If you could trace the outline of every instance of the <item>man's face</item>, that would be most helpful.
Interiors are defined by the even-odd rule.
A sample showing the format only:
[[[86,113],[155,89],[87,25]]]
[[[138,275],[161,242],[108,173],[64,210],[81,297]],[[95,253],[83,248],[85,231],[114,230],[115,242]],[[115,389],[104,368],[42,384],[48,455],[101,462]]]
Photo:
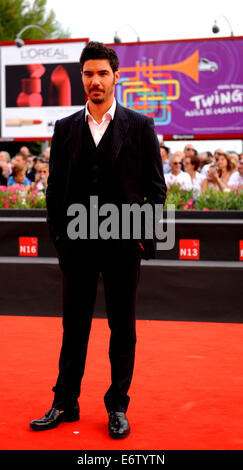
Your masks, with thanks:
[[[114,97],[115,89],[115,85],[119,79],[119,71],[113,72],[111,67],[109,61],[105,59],[97,59],[93,60],[87,60],[84,64],[83,68],[82,77],[84,88],[89,100],[95,104],[99,104],[110,101],[111,105]]]
[[[194,150],[193,145],[189,144],[185,146],[184,150],[185,156],[193,156],[194,154]]]
[[[26,169],[27,168],[27,164],[26,160],[23,159],[20,155],[16,155],[12,160],[12,167],[17,165],[20,168]]]
[[[165,162],[167,159],[168,155],[166,151],[163,147],[160,147],[160,151],[162,162]]]
[[[177,175],[181,172],[181,159],[179,157],[175,157],[173,158],[172,159],[170,165],[172,170],[172,174]]]

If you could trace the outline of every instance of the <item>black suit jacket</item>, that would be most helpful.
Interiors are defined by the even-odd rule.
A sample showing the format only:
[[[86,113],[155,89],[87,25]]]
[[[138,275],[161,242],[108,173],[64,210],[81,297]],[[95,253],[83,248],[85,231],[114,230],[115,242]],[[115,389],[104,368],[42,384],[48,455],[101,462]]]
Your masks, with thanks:
[[[112,163],[121,191],[119,202],[129,204],[137,203],[141,205],[145,202],[152,204],[164,204],[166,196],[166,186],[164,178],[159,146],[158,139],[155,132],[153,119],[127,109],[117,103],[113,126],[113,130],[110,144]],[[74,171],[77,165],[77,161],[82,164],[82,160],[86,156],[81,154],[81,147],[85,109],[56,122],[51,148],[50,161],[50,171],[46,195],[47,205],[47,221],[54,243],[61,237],[66,237],[66,226],[65,222],[67,210],[70,200],[69,196],[72,186]],[[142,254],[144,258],[154,257],[154,248],[152,239],[143,241],[144,250]]]

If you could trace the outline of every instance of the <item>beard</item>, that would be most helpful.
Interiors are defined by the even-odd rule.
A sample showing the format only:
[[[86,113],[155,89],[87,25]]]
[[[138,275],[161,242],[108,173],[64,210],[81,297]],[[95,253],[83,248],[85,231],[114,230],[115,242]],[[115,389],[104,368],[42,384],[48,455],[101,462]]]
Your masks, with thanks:
[[[103,89],[93,88],[89,91],[88,96],[89,98],[93,103],[98,104],[104,102],[105,98],[105,93]],[[95,92],[99,92],[99,95],[95,95]]]
[[[96,87],[91,88],[88,93],[86,92],[90,100],[91,101],[95,104],[99,104],[105,102],[108,98],[109,100],[110,96],[114,93],[115,81],[115,77],[113,81],[113,82],[110,87],[111,88],[106,89],[106,90],[102,88]],[[99,92],[99,95],[96,95],[95,97],[95,92]]]
[[[99,96],[95,97],[89,96],[90,101],[91,101],[95,104],[99,104],[104,102],[105,101],[105,97],[103,96],[97,97]]]

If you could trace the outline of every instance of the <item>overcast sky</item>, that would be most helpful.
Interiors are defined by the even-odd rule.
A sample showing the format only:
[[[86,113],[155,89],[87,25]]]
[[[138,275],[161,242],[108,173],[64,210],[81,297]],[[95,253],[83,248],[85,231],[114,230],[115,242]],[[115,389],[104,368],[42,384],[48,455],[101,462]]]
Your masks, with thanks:
[[[211,32],[214,20],[221,15],[226,16],[230,23],[234,34],[239,36],[243,35],[243,4],[242,0],[204,0],[198,2],[194,0],[145,0],[85,0],[47,0],[47,9],[53,9],[56,15],[56,19],[61,23],[64,29],[69,29],[73,38],[87,38],[104,42],[113,42],[114,34],[119,28],[119,34],[123,42],[136,40],[134,29],[142,41],[201,38],[217,36]],[[230,28],[225,18],[219,18],[220,36],[229,36]],[[132,27],[125,27],[128,23]]]
[[[198,2],[194,0],[152,0],[148,1],[144,0],[85,0],[47,0],[47,10],[53,9],[59,22],[65,30],[69,30],[72,38],[87,38],[107,43],[113,43],[116,30],[123,42],[136,41],[137,36],[143,41],[158,41],[229,36],[232,29],[235,36],[243,36],[243,0],[204,0]],[[195,143],[199,151],[206,149],[213,150],[221,142],[199,142]],[[239,140],[238,141],[224,142],[224,148],[242,152],[242,144]],[[216,18],[221,31],[217,35],[212,32],[212,27]],[[178,147],[178,143],[171,143],[172,150]]]

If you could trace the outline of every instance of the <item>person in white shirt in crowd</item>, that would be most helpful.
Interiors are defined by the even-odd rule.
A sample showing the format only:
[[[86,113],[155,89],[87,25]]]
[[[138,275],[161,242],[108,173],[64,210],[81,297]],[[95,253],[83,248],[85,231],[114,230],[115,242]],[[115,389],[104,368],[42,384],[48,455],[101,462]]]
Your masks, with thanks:
[[[180,159],[181,163],[181,171],[184,171],[184,166],[183,162],[184,162],[185,155],[183,151],[176,150],[173,154],[173,155],[178,157]],[[171,173],[171,169],[170,167],[170,171]]]
[[[230,188],[234,188],[243,187],[243,152],[239,157],[238,167],[238,171],[233,172],[229,178],[227,186]]]
[[[215,166],[217,163],[218,158],[225,155],[225,152],[221,149],[216,149],[212,158],[212,160],[211,162],[207,164],[202,167],[200,173],[208,177],[208,171],[211,166]]]
[[[230,177],[233,172],[233,165],[230,158],[228,154],[224,153],[220,153],[222,154],[215,156],[216,161],[216,165],[211,166],[208,171],[208,176],[204,180],[202,184],[202,191],[205,191],[207,188],[212,187],[218,190],[222,191],[227,187],[228,181]]]
[[[0,161],[6,163],[6,165],[4,165],[5,177],[8,178],[12,171],[11,161],[11,157],[9,153],[9,152],[2,150],[4,151],[0,151]],[[8,171],[6,171],[6,167],[7,169],[8,167]],[[7,167],[6,166],[7,164]]]
[[[35,168],[36,170],[35,177],[35,181],[32,183],[31,188],[32,190],[45,191],[47,186],[47,182],[49,174],[49,164],[46,162],[41,161],[37,163]]]
[[[171,168],[170,169],[169,159],[170,149],[162,143],[160,145],[160,152],[162,161],[163,169],[164,174],[169,172]]]
[[[192,184],[193,194],[196,197],[200,195],[203,181],[206,177],[200,173],[199,174],[200,162],[200,158],[196,155],[194,156],[187,156],[184,160],[184,164],[185,170],[190,176]]]
[[[0,150],[0,160],[3,161],[4,161],[8,163],[11,161],[11,158],[10,154],[6,151],[2,150],[1,152]]]
[[[192,188],[192,184],[191,179],[188,173],[181,171],[181,168],[182,162],[180,157],[176,155],[171,155],[169,162],[170,161],[171,172],[165,174],[165,179],[167,187],[168,187],[173,184],[180,184],[181,188],[185,190],[191,190]]]
[[[183,151],[177,150],[173,153],[174,156],[178,156],[179,157],[182,162],[185,157],[185,155]]]
[[[212,163],[213,159],[213,156],[211,152],[210,151],[206,151],[204,152],[200,152],[198,155],[198,156],[200,160],[200,168],[197,170],[201,172],[203,167],[208,164]]]

